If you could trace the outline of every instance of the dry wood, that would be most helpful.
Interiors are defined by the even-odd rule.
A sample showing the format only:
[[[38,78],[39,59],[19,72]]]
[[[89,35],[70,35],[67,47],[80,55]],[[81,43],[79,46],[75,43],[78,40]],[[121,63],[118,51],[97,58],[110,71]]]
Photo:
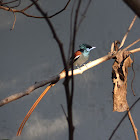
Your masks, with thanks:
[[[124,51],[120,50],[115,57],[115,61],[112,67],[112,73],[113,89],[113,111],[115,111],[122,112],[127,111],[128,107],[127,98],[126,100],[127,90],[127,83],[128,67],[132,66],[131,65],[132,61],[129,55],[129,52],[128,51]]]

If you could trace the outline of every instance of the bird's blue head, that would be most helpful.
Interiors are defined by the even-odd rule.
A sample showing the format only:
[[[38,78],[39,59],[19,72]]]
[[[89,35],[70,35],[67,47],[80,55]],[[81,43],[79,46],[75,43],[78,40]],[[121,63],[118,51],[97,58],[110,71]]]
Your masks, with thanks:
[[[81,44],[79,47],[81,52],[85,55],[89,55],[89,54],[91,50],[96,48],[97,47],[93,47],[87,44]]]

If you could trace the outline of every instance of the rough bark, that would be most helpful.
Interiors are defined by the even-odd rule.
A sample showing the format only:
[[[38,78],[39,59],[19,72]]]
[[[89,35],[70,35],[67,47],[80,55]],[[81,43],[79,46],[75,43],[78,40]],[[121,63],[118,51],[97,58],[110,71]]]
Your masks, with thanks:
[[[112,73],[113,89],[113,111],[122,112],[127,111],[128,107],[129,109],[126,97],[127,95],[127,79],[128,71],[128,67],[130,67],[132,62],[133,62],[132,59],[131,59],[128,51],[124,51],[120,50],[117,54],[115,58],[115,61],[112,67]]]

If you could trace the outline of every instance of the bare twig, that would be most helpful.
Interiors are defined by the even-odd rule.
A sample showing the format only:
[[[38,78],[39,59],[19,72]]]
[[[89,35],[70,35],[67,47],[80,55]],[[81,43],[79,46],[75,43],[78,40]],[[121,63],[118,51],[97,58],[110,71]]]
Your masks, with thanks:
[[[13,11],[14,17],[14,22],[12,27],[11,30],[13,30],[15,26],[16,20],[16,16],[14,12]]]
[[[135,16],[130,25],[124,37],[123,38],[119,48],[120,50],[122,48],[127,37],[129,32],[131,29],[137,17],[138,16]]]
[[[9,8],[14,8],[18,7],[21,3],[21,0],[13,0],[14,1],[5,2],[5,3],[1,1],[0,0],[0,5],[2,6],[11,7]],[[18,4],[13,6],[7,6],[10,4],[16,3],[18,1]]]
[[[132,125],[134,132],[136,140],[139,140],[137,132],[137,129],[132,118],[129,108],[128,111],[128,116]]]
[[[21,2],[21,0],[18,0],[18,4],[13,6],[10,6],[10,8],[15,8],[19,6],[20,6]]]
[[[69,4],[71,0],[69,0],[66,4],[64,8],[52,15],[47,18],[51,18],[59,14],[65,10]]]
[[[124,117],[122,118],[116,127],[113,131],[110,137],[109,136],[109,140],[111,140],[117,130],[121,124],[128,114],[129,113],[125,113]],[[129,110],[130,111],[140,99],[139,97],[132,105]]]
[[[55,31],[55,30],[51,22],[47,16],[47,15],[40,7],[34,0],[31,0],[35,5],[38,10],[42,15],[44,18],[45,16],[45,19],[48,24],[48,26],[49,26],[54,38],[56,41],[59,47],[60,51],[64,66],[65,69],[67,70],[66,60],[64,52],[63,45]]]
[[[133,57],[132,69],[133,73],[133,78],[131,82],[131,87],[134,97],[135,95],[135,93],[133,89],[133,82],[135,78],[134,63],[135,58],[134,60],[134,53],[133,55],[132,53]]]
[[[80,20],[79,19],[79,23],[77,27],[77,32],[79,28],[84,19],[90,5],[91,1],[92,0],[89,0],[85,9]]]
[[[72,29],[73,25],[73,12],[76,0],[75,2],[74,0],[73,4],[70,17],[70,40],[69,47],[68,60],[70,60],[70,57],[72,56],[71,52],[72,54],[72,45],[73,31]]]
[[[140,42],[140,38],[138,39],[125,48],[123,50],[125,51],[137,43]]]
[[[131,53],[135,53],[140,51],[140,48],[136,48],[138,49],[130,50],[128,51]]]
[[[12,0],[14,1],[4,2],[6,3],[0,2],[1,5],[5,5],[17,2],[18,1],[20,0]]]
[[[34,5],[33,3],[21,10],[13,9],[14,7],[18,7],[20,5],[20,1],[19,0],[15,0],[12,2],[19,1],[19,4],[15,6],[11,7],[10,8],[10,9],[6,7],[8,6],[4,6],[3,3],[0,3],[0,9],[4,9],[2,10],[13,12],[11,11],[18,13],[20,13],[28,17],[32,18],[36,18],[41,19],[46,17],[47,16],[43,17],[45,16],[40,17],[42,16],[37,16],[31,15],[26,13],[25,11],[30,8]],[[48,18],[51,18],[59,14],[65,10],[69,4],[71,0],[69,0],[63,9],[52,15],[48,16]],[[35,1],[37,2],[38,0]]]
[[[24,12],[25,11],[30,8],[35,4],[33,3],[30,4],[30,5],[21,10],[22,11]],[[34,1],[37,2],[38,2],[38,0]]]
[[[67,121],[68,119],[68,118],[64,108],[62,104],[61,103],[61,107],[64,114],[66,118]]]
[[[27,95],[28,95],[35,90],[48,84],[48,83],[52,83],[59,80],[59,75],[57,75],[55,76],[50,78],[50,79],[38,82],[37,82],[31,86],[26,89],[25,91],[14,94],[0,101],[0,107],[11,102],[23,97]]]

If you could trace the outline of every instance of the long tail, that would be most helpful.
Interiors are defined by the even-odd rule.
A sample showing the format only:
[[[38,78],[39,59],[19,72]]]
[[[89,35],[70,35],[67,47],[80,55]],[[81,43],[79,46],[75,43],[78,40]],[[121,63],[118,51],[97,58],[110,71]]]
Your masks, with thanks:
[[[16,135],[19,136],[20,136],[24,126],[26,122],[36,107],[41,100],[47,92],[48,92],[51,87],[55,85],[55,83],[52,84],[52,82],[43,92],[36,101],[30,109],[26,115],[19,128]],[[63,69],[60,73],[60,74],[66,71],[64,70],[66,69]]]
[[[22,122],[18,130],[17,135],[18,136],[20,136],[23,128],[26,122],[36,107],[41,100],[44,96],[49,90],[51,87],[55,85],[56,84],[50,84],[43,92],[36,101],[30,109]]]

